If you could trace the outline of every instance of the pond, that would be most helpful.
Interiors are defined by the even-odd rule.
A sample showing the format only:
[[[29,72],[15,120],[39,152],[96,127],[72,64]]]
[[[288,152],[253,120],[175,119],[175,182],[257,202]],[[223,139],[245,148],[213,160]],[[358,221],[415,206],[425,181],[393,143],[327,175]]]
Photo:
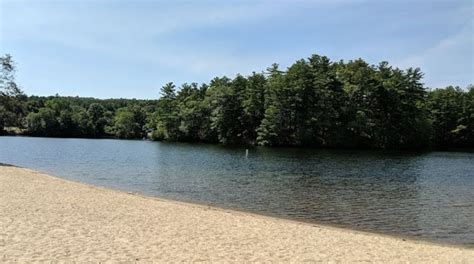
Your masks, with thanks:
[[[334,225],[356,229],[406,236],[428,240],[470,246],[474,246],[474,153],[464,152],[404,152],[270,148],[259,147],[250,148],[247,157],[245,147],[231,147],[201,144],[165,143],[146,141],[98,139],[73,139],[10,137],[0,137],[0,163],[6,163],[37,170],[60,177],[80,182],[153,196],[200,203],[304,221]]]

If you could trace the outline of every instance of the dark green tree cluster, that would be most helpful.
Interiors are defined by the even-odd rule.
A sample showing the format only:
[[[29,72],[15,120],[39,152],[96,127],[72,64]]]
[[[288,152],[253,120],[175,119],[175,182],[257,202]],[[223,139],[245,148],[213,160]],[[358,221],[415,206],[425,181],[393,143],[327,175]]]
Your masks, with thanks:
[[[90,137],[149,138],[154,140],[200,142],[278,146],[308,146],[334,148],[380,148],[384,149],[437,147],[441,148],[458,147],[474,147],[474,90],[471,86],[465,90],[455,87],[432,90],[426,89],[421,82],[423,75],[419,69],[403,70],[390,66],[386,61],[374,66],[361,59],[346,62],[342,61],[334,62],[323,56],[314,55],[309,58],[300,60],[283,71],[276,63],[262,73],[255,72],[248,76],[238,75],[234,78],[216,77],[207,84],[186,83],[177,88],[172,82],[162,86],[160,100],[111,99],[103,100],[91,98],[67,97],[25,97],[22,93],[4,94],[0,110],[10,114],[3,114],[3,125],[24,127],[25,134],[40,136],[71,137]],[[13,82],[14,67],[7,68],[6,73],[2,73],[2,85]],[[9,56],[7,65],[13,65]],[[4,104],[9,100],[15,103]]]
[[[474,147],[474,86],[468,87],[467,92],[457,87],[450,86],[444,89],[437,89],[428,93],[427,106],[429,113],[430,121],[432,128],[432,142],[438,147],[446,148],[453,147]]]
[[[196,86],[184,84],[176,93],[176,88],[171,82],[163,87],[159,110],[156,116],[157,123],[153,138],[158,140],[219,142],[225,144],[251,144],[275,146],[303,146],[357,148],[381,148],[385,149],[435,147],[462,147],[473,146],[472,107],[472,88],[467,92],[459,88],[449,88],[428,91],[421,82],[423,75],[419,69],[402,70],[391,66],[385,61],[376,66],[370,65],[361,59],[347,62],[332,62],[326,57],[314,55],[306,60],[299,60],[282,72],[275,63],[264,73],[254,73],[247,77],[237,75],[233,80],[226,77],[212,79],[209,85]]]
[[[5,129],[7,127],[17,127],[21,126],[21,121],[24,117],[25,112],[24,109],[24,104],[26,100],[26,97],[15,82],[15,65],[10,55],[6,54],[5,56],[0,57],[0,105],[0,135],[7,133]]]
[[[156,109],[157,101],[145,100],[114,99],[100,100],[91,98],[65,97],[56,96],[54,97],[29,97],[26,106],[29,112],[25,119],[26,134],[36,136],[63,137],[86,137],[90,138],[113,137],[130,139],[135,138],[141,138],[146,136],[147,112],[151,115]]]

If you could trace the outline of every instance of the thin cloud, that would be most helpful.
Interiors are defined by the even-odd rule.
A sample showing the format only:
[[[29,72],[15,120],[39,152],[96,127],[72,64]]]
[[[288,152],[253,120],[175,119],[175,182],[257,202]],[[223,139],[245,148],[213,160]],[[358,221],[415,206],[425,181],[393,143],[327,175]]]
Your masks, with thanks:
[[[283,69],[298,59],[309,56],[314,53],[330,56],[333,60],[363,58],[372,63],[387,60],[400,67],[420,66],[426,74],[424,81],[430,86],[440,86],[450,84],[465,86],[472,81],[472,25],[456,32],[472,13],[472,3],[457,2],[453,3],[435,2],[428,8],[420,0],[409,5],[374,1],[276,1],[201,1],[197,2],[117,1],[84,0],[60,1],[0,1],[0,45],[3,52],[12,53],[19,66],[18,79],[27,92],[31,89],[44,95],[58,92],[94,96],[98,95],[98,89],[105,96],[148,97],[165,82],[207,81],[214,76],[244,74],[263,70],[274,62],[280,63]]]
[[[430,48],[423,51],[419,54],[408,57],[404,59],[397,64],[404,68],[411,67],[420,67],[425,73],[425,82],[430,84],[432,88],[439,88],[451,85],[466,84],[474,84],[474,76],[463,74],[465,72],[474,72],[474,54],[473,27],[474,19],[468,25],[459,32],[440,41]]]
[[[73,3],[58,5],[42,4],[25,5],[7,4],[8,11],[3,21],[8,21],[2,31],[4,36],[14,41],[23,41],[32,40],[40,45],[59,45],[73,49],[79,49],[122,58],[129,61],[139,61],[155,63],[194,73],[202,73],[208,71],[218,73],[229,72],[237,72],[255,63],[255,59],[233,55],[225,47],[206,50],[196,50],[192,44],[187,46],[171,45],[160,42],[171,34],[212,27],[222,27],[235,24],[246,24],[278,14],[282,10],[274,9],[269,9],[264,5],[252,4],[217,6],[189,6],[185,4],[179,8],[174,8],[166,6],[138,12],[110,7],[102,4],[78,3]]]

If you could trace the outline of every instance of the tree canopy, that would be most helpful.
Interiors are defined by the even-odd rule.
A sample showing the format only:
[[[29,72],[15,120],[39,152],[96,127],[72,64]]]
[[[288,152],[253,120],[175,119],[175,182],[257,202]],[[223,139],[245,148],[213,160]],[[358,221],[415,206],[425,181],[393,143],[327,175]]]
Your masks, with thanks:
[[[11,55],[7,54],[4,56],[0,57],[0,62],[1,66],[0,73],[0,135],[5,133],[5,127],[14,126],[21,126],[21,122],[24,117],[24,102],[26,97],[20,89],[17,84],[15,80],[15,65],[12,59]]]
[[[61,137],[84,137],[147,138],[155,140],[279,146],[307,146],[333,148],[378,148],[376,149],[474,147],[474,90],[472,86],[463,89],[451,86],[432,90],[425,87],[422,82],[423,74],[419,68],[400,69],[392,66],[387,62],[371,65],[362,59],[334,62],[325,56],[315,55],[297,61],[284,70],[274,63],[265,72],[254,72],[248,76],[237,74],[234,78],[216,77],[207,84],[185,83],[178,87],[171,82],[162,86],[159,100],[103,99],[53,96],[45,97],[23,95],[14,78],[15,66],[10,55],[1,57],[2,68],[0,83],[0,129],[4,134],[7,127],[18,127],[25,135]]]

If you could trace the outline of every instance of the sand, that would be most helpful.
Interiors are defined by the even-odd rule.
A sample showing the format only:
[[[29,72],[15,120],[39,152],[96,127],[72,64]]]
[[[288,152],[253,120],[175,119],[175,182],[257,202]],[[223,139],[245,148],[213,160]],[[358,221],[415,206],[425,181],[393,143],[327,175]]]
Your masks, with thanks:
[[[278,262],[359,262],[363,261],[380,262],[455,262],[466,263],[474,261],[474,249],[440,245],[381,235],[317,225],[198,205],[146,197],[82,184],[64,180],[22,168],[0,166],[0,262],[49,262],[53,261],[66,262],[74,261],[111,262],[123,261],[128,262]]]

